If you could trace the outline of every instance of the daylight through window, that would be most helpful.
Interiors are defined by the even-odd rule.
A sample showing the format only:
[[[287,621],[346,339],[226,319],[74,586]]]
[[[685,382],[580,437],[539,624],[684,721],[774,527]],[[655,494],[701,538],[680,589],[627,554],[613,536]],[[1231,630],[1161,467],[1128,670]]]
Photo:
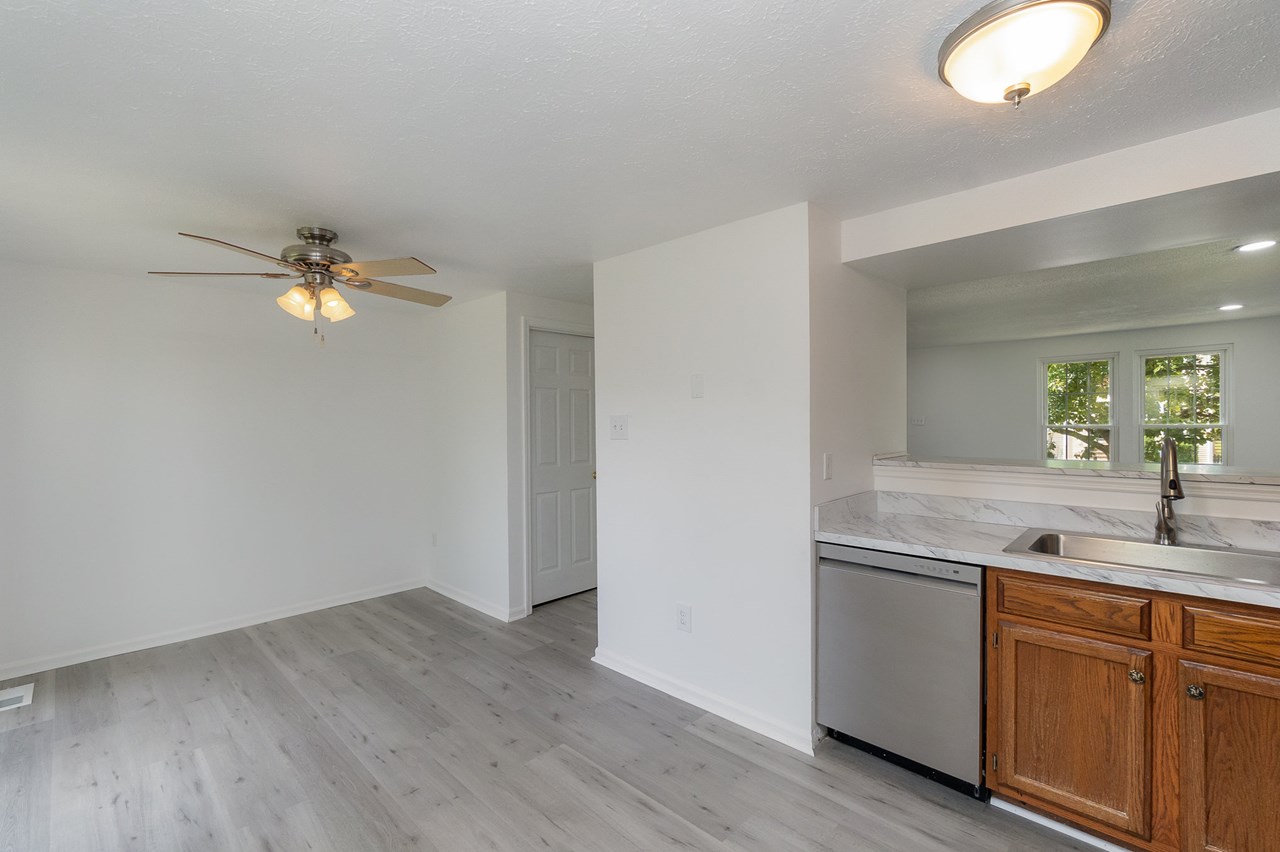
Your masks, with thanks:
[[[1179,460],[1184,463],[1223,464],[1224,452],[1223,351],[1151,355],[1143,358],[1143,449],[1145,462],[1159,461],[1161,440],[1167,435],[1174,438],[1178,448]]]
[[[1046,457],[1050,459],[1104,462],[1112,460],[1112,405],[1111,394],[1114,359],[1107,359],[1049,362],[1045,364],[1045,411]]]

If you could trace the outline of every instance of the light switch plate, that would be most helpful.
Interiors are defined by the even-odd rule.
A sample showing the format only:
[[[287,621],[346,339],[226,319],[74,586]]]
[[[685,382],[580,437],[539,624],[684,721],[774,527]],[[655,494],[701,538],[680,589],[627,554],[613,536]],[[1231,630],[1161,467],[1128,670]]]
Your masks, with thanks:
[[[698,373],[691,376],[691,398],[703,398],[705,394],[704,385],[704,378],[703,374]]]

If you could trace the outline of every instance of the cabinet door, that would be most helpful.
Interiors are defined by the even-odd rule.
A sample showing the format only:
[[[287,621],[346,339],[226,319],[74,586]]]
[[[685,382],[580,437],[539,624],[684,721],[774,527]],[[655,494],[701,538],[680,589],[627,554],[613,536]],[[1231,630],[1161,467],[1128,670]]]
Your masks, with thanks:
[[[1230,852],[1280,849],[1280,680],[1219,667],[1182,661],[1179,665],[1183,753],[1182,764],[1185,849]]]
[[[996,783],[1146,839],[1150,831],[1150,699],[1151,657],[1149,652],[1011,623],[1000,623],[998,657],[998,717]]]

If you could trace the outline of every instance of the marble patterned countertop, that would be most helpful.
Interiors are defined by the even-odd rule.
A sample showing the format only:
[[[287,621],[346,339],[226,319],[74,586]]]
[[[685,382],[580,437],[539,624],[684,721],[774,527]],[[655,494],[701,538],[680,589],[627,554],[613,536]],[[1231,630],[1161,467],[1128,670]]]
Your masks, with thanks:
[[[1098,478],[1113,478],[1158,480],[1160,476],[1158,466],[1151,464],[1105,464],[1068,460],[1032,460],[931,458],[896,453],[875,456],[874,462],[876,466],[944,469],[949,470],[1038,474],[1058,476],[1082,476]],[[1275,472],[1211,465],[1182,464],[1179,468],[1179,477],[1186,482],[1205,482],[1276,486],[1280,486],[1280,475]]]
[[[815,537],[817,541],[1141,588],[1280,608],[1280,589],[1190,575],[1133,568],[1113,568],[1005,553],[1002,549],[1031,527],[1147,538],[1149,521],[1145,513],[1114,511],[1105,512],[1079,507],[965,499],[893,492],[869,492],[822,505],[815,509]],[[1280,523],[1186,516],[1181,519],[1184,542],[1280,551]]]

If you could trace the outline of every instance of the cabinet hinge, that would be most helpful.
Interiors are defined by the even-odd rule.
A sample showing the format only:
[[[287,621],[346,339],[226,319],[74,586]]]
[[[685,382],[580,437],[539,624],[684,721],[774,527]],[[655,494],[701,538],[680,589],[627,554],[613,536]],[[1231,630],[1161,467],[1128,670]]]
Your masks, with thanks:
[[[999,635],[998,631],[992,633],[992,643],[993,647],[999,647]]]

